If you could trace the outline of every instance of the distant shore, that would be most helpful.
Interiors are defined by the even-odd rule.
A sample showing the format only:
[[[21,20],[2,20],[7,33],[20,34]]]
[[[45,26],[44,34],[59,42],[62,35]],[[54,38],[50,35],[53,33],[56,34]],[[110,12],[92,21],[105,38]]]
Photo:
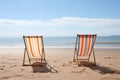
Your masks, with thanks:
[[[66,36],[63,36],[59,37],[61,36],[58,36],[54,37],[43,37],[44,45],[45,48],[74,48],[75,46],[75,42],[76,36],[68,36],[64,37]],[[113,49],[117,48],[120,49],[120,36],[98,36],[96,40],[95,47],[96,48],[104,48],[108,49],[111,48],[109,49],[115,48]],[[0,37],[0,48],[24,48],[24,42],[22,37]]]

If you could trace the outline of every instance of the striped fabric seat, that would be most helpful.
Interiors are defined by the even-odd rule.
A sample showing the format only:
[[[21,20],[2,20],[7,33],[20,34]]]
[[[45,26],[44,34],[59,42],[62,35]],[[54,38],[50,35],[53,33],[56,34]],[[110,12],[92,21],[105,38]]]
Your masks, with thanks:
[[[78,55],[81,56],[89,56],[90,55],[94,44],[95,38],[97,36],[93,35],[82,35],[78,36]]]
[[[95,60],[94,47],[94,45],[96,38],[97,35],[95,34],[87,34],[89,35],[81,34],[82,35],[78,34],[76,40],[75,49],[74,56],[73,60],[75,61],[76,59],[77,61],[81,59],[77,58],[80,56],[80,57],[84,56],[88,57],[87,59],[89,62],[89,58],[93,50],[94,60]],[[95,61],[93,62],[97,63]]]
[[[44,49],[43,40],[42,36],[23,36],[25,46],[24,57],[23,61],[23,65],[25,65],[25,57],[26,53],[27,53],[30,64],[31,64],[31,60],[32,58],[41,60],[41,63],[44,59],[45,61],[45,56]]]

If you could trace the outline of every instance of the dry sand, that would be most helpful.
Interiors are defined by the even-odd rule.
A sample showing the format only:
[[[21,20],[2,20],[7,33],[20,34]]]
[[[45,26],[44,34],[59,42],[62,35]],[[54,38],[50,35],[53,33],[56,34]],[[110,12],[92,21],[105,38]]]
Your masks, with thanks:
[[[20,48],[0,48],[0,80],[120,80],[120,50],[118,49],[95,49],[96,56],[97,66],[79,66],[74,62],[72,62],[74,49],[70,48],[49,48],[45,49],[46,57],[46,59],[49,65],[45,65],[41,67],[39,66],[22,66],[23,57],[24,49]],[[58,73],[57,73],[53,70],[50,69],[50,66],[58,71]],[[91,60],[92,62],[92,58],[91,56]]]

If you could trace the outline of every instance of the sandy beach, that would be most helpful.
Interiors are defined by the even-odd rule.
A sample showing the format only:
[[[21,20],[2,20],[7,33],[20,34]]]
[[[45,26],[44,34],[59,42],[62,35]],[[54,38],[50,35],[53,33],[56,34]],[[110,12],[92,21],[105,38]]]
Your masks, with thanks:
[[[97,65],[95,66],[78,66],[75,62],[71,61],[73,60],[73,57],[74,49],[70,48],[45,48],[46,59],[48,64],[49,65],[39,66],[22,66],[24,50],[23,48],[0,48],[0,80],[120,80],[120,49],[95,49],[96,59]],[[58,73],[57,73],[53,70],[50,69],[50,66],[54,69],[58,71]],[[92,55],[91,57],[91,62],[92,60]]]

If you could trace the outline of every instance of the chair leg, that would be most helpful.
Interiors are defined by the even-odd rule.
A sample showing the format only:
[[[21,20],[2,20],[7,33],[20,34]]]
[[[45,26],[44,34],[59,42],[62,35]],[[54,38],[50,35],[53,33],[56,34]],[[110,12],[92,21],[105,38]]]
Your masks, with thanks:
[[[41,57],[43,61],[47,61],[45,59],[45,53],[44,48],[42,48],[43,52],[42,53],[42,57]]]
[[[88,61],[90,61],[90,55],[88,58]]]
[[[73,62],[77,61],[76,60],[75,55],[76,53],[76,49],[75,49],[73,57]]]
[[[29,63],[31,66],[31,61],[29,57],[28,60],[29,58]]]
[[[25,64],[25,56],[26,50],[24,48],[24,52],[23,61],[23,67]]]
[[[96,62],[95,53],[94,48],[93,51],[94,63],[96,66]]]
[[[73,58],[73,62],[77,61],[76,60],[75,58],[77,51],[77,42],[78,36],[76,37],[75,48]]]
[[[24,52],[23,62],[23,66],[27,65],[25,63],[26,52],[27,52],[26,48],[25,47]],[[29,54],[28,56],[29,63],[31,66],[31,61],[29,57]]]
[[[30,66],[31,65],[31,61],[28,53],[26,50],[29,62]]]

